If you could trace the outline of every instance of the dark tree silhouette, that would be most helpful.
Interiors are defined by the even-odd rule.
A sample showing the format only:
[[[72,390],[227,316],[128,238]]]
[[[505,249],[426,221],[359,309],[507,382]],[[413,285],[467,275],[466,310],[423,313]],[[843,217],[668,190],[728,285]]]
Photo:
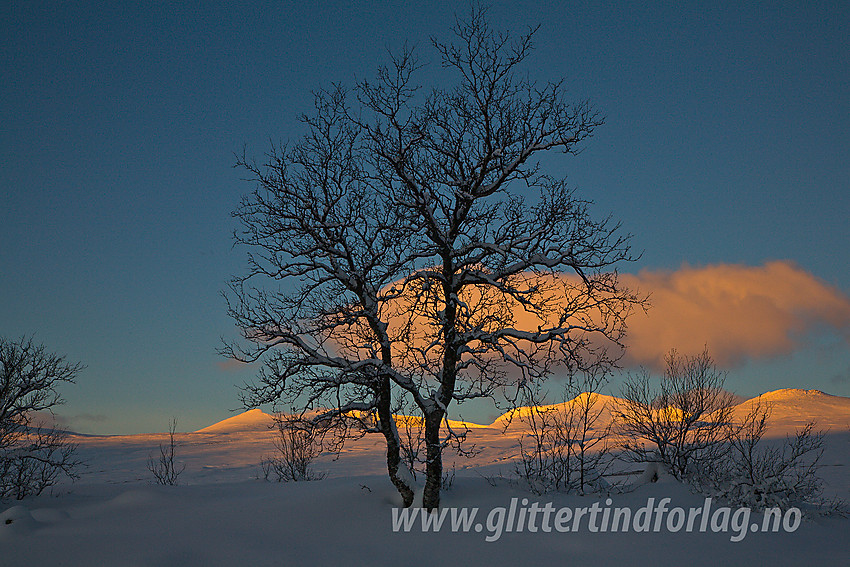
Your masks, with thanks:
[[[47,352],[44,346],[36,344],[30,336],[15,341],[0,337],[0,499],[11,498],[21,499],[30,495],[36,495],[56,483],[62,474],[74,479],[79,477],[76,471],[80,463],[75,457],[75,446],[69,442],[66,433],[33,421],[39,412],[48,412],[63,402],[57,388],[62,384],[74,382],[76,375],[85,367],[78,363],[67,363],[65,357]]]
[[[425,91],[415,81],[420,66],[411,50],[404,50],[378,71],[376,81],[360,83],[351,93],[340,87],[316,95],[316,113],[303,119],[309,132],[290,148],[273,148],[264,165],[239,159],[259,186],[236,213],[244,225],[236,240],[251,247],[249,274],[232,281],[229,308],[248,343],[226,347],[225,354],[245,360],[267,360],[259,380],[245,388],[246,405],[283,400],[303,408],[328,407],[312,419],[351,431],[379,431],[386,437],[389,475],[409,506],[413,488],[399,457],[401,441],[392,412],[405,400],[415,405],[424,423],[426,478],[422,505],[431,510],[439,505],[443,448],[465,434],[447,427],[451,403],[501,395],[512,404],[525,384],[546,379],[558,367],[572,371],[611,367],[620,356],[627,315],[645,300],[619,284],[615,265],[630,260],[629,239],[611,219],[593,219],[588,201],[579,198],[564,180],[545,174],[539,160],[546,151],[572,154],[603,120],[587,103],[568,104],[561,82],[538,84],[520,74],[532,50],[533,29],[517,38],[490,30],[483,11],[475,8],[467,20],[457,20],[453,43],[432,42],[446,73],[441,86]]]

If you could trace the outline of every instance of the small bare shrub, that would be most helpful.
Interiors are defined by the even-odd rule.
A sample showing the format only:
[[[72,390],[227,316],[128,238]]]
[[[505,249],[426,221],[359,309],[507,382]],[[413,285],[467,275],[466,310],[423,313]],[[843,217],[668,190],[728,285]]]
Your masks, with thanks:
[[[624,454],[627,459],[636,462],[658,462],[677,479],[684,480],[712,467],[716,463],[725,458],[731,448],[729,444],[731,415],[735,402],[734,396],[723,389],[726,376],[717,369],[707,350],[695,357],[681,356],[674,350],[667,355],[665,372],[658,381],[647,371],[627,377],[622,390],[621,401],[615,411],[617,432],[625,436]]]
[[[159,457],[156,461],[153,456],[149,456],[147,464],[148,469],[153,475],[157,484],[164,485],[177,485],[179,476],[185,469],[185,463],[178,469],[175,463],[175,450],[177,445],[175,437],[177,423],[177,419],[173,418],[169,424],[169,440],[168,444],[159,444],[160,453]]]
[[[274,439],[275,455],[264,459],[261,463],[264,479],[280,482],[322,480],[327,474],[316,472],[312,467],[312,463],[320,453],[319,434],[315,425],[292,416],[280,415],[275,418],[276,435]]]
[[[580,381],[570,383],[563,395],[562,404],[554,406],[541,406],[539,393],[527,390],[525,394],[526,411],[518,419],[529,427],[529,432],[520,439],[520,458],[515,467],[515,474],[525,481],[533,492],[541,494],[551,491],[575,492],[581,494],[598,491],[608,484],[603,477],[610,464],[608,438],[610,426],[600,427],[600,417],[606,406],[599,399],[598,389],[605,378],[588,372]]]
[[[815,431],[813,422],[807,423],[792,436],[787,437],[781,444],[766,445],[763,441],[771,409],[757,400],[752,403],[750,411],[741,423],[732,428],[729,442],[731,449],[727,458],[696,479],[705,492],[711,491],[717,496],[738,506],[746,506],[758,510],[775,507],[786,509],[793,506],[829,507],[837,504],[822,499],[823,481],[818,475],[825,442],[824,433]]]
[[[451,490],[455,477],[455,466],[454,463],[450,469],[444,469],[441,480],[441,489],[445,491]]]
[[[827,511],[840,508],[841,502],[826,501],[821,496],[824,482],[817,475],[824,446],[824,434],[814,430],[814,423],[809,423],[783,442],[771,445],[763,443],[771,408],[757,400],[752,402],[749,412],[739,422],[733,419],[734,397],[723,389],[724,375],[718,371],[707,351],[695,357],[680,356],[672,350],[667,358],[667,369],[657,385],[649,372],[630,377],[623,387],[623,400],[615,413],[618,432],[626,436],[624,452],[627,459],[635,462],[658,463],[677,479],[687,482],[703,493],[723,500],[735,506],[745,506],[758,510],[766,508],[812,507]]]

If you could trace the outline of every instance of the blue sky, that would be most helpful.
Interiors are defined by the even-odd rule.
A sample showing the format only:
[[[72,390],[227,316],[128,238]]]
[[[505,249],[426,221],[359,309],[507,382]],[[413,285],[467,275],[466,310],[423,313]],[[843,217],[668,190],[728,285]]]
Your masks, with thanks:
[[[312,89],[371,77],[390,49],[414,44],[427,64],[422,80],[440,81],[439,63],[429,48],[430,35],[446,39],[459,5],[453,2],[275,3],[70,3],[6,2],[0,8],[0,292],[0,336],[32,334],[51,349],[88,364],[58,411],[74,429],[85,432],[122,433],[164,430],[171,415],[180,418],[179,429],[194,430],[225,417],[238,406],[236,385],[251,377],[251,371],[229,369],[215,353],[221,338],[237,336],[219,294],[229,277],[244,270],[244,249],[232,249],[230,212],[251,186],[233,166],[235,151],[261,156],[271,141],[297,137],[302,131],[295,118],[311,109]],[[850,288],[850,222],[850,41],[850,5],[843,2],[803,4],[494,2],[489,14],[493,27],[518,31],[541,23],[529,72],[541,80],[564,77],[575,99],[589,99],[607,118],[580,155],[555,165],[599,210],[621,220],[643,257],[622,270],[633,273],[724,265],[757,268],[775,260],[789,261],[818,285],[838,293],[834,318],[808,314],[803,328],[792,325],[793,347],[754,354],[729,364],[728,386],[745,396],[792,385],[850,396],[850,324],[842,315]],[[496,413],[483,408],[465,417],[486,420]]]

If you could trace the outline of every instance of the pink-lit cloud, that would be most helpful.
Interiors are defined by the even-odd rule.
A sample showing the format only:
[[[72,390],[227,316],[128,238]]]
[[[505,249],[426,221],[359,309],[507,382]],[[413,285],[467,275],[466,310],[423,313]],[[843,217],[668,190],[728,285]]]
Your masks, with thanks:
[[[629,322],[628,349],[623,363],[659,367],[665,353],[673,347],[685,354],[697,353],[707,346],[717,363],[723,367],[731,367],[747,359],[767,358],[786,354],[801,346],[814,333],[825,330],[842,334],[850,341],[850,297],[789,262],[775,261],[757,267],[723,264],[698,268],[684,267],[676,271],[643,271],[636,275],[623,275],[622,280],[628,286],[651,294],[648,314],[635,313]]]

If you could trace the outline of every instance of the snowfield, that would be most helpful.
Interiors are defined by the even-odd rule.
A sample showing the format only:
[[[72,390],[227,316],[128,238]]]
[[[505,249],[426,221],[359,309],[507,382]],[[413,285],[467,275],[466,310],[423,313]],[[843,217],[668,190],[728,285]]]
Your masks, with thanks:
[[[374,435],[348,444],[341,454],[320,456],[314,468],[329,473],[325,481],[280,483],[261,481],[260,459],[272,453],[271,417],[254,409],[193,433],[178,433],[177,462],[187,465],[178,486],[155,486],[145,463],[168,437],[164,434],[121,436],[75,436],[80,456],[89,463],[80,481],[56,487],[52,493],[18,502],[0,502],[0,565],[144,566],[405,564],[488,565],[846,565],[850,564],[850,519],[833,516],[805,518],[794,531],[760,532],[764,515],[752,512],[743,528],[728,522],[726,531],[667,530],[669,516],[660,520],[660,532],[592,530],[588,514],[573,532],[557,528],[554,514],[544,523],[540,514],[530,522],[531,507],[555,509],[628,508],[635,513],[646,505],[687,510],[704,507],[706,498],[662,473],[658,482],[644,482],[645,475],[631,475],[633,486],[629,492],[587,496],[557,494],[535,495],[509,478],[523,426],[516,419],[506,431],[501,417],[489,426],[470,427],[469,440],[480,452],[471,459],[446,455],[447,468],[455,467],[455,482],[443,496],[444,522],[440,530],[423,532],[421,518],[414,518],[406,533],[393,510],[400,502],[385,473],[381,440]],[[806,390],[782,390],[763,395],[773,406],[770,436],[780,438],[811,418],[828,432],[822,472],[828,494],[850,502],[850,399]],[[452,533],[453,513],[477,508],[475,519]],[[513,532],[492,523],[512,507],[517,508]],[[603,525],[601,512],[594,526]]]

